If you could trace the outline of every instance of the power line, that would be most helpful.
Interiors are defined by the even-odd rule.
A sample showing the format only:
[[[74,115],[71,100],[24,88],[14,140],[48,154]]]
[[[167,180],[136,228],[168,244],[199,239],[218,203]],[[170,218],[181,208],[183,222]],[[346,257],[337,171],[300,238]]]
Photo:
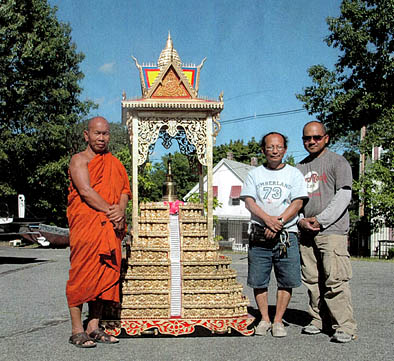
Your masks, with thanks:
[[[259,90],[261,91],[257,91],[243,94],[234,96],[229,98],[226,97],[225,101],[226,103],[232,100],[247,96],[249,96],[257,94],[265,93],[268,90]]]
[[[224,125],[232,123],[237,123],[253,119],[264,118],[276,117],[281,116],[295,114],[299,113],[306,112],[306,110],[302,108],[301,109],[297,109],[279,112],[267,113],[251,115],[249,116],[237,118],[226,120],[219,122],[223,125]]]

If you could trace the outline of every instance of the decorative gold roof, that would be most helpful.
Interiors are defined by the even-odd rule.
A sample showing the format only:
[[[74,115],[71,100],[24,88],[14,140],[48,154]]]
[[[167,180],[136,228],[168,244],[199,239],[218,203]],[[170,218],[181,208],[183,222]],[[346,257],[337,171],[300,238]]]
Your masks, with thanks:
[[[223,101],[208,100],[200,99],[176,99],[169,102],[168,99],[143,99],[138,99],[122,101],[122,106],[125,110],[125,108],[153,110],[164,109],[178,109],[201,110],[217,110],[217,114],[221,112],[224,106]]]
[[[169,32],[166,44],[159,57],[157,64],[139,64],[136,58],[132,57],[139,71],[142,94],[142,98],[150,98],[154,97],[167,98],[197,98],[199,85],[200,71],[206,59],[205,57],[199,65],[191,64],[183,64],[177,52],[174,48],[172,39]],[[126,100],[125,93],[121,99]]]
[[[159,57],[157,64],[159,68],[161,68],[168,64],[168,63],[173,62],[179,67],[181,68],[182,64],[181,60],[176,50],[175,50],[173,46],[173,42],[171,38],[170,32],[169,31],[168,37],[165,48],[162,51]]]

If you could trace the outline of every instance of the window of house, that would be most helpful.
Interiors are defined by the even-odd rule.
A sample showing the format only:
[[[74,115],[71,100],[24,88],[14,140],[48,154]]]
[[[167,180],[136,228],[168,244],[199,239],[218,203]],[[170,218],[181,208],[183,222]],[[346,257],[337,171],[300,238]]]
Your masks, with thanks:
[[[232,198],[231,200],[231,204],[232,206],[236,206],[240,205],[240,198]]]
[[[240,197],[241,189],[242,187],[238,185],[239,186],[233,186],[231,187],[230,196],[230,203],[232,206],[236,206],[240,205]]]
[[[228,240],[229,235],[228,232],[228,221],[220,221],[219,224],[219,233],[223,238],[223,240]]]

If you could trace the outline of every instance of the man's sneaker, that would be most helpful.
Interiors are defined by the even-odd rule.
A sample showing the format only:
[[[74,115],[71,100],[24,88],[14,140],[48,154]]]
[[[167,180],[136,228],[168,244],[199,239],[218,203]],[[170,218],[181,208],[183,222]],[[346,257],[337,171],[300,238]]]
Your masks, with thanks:
[[[283,323],[274,323],[272,326],[272,336],[275,337],[283,337],[287,336],[287,331],[286,331],[284,326]]]
[[[310,324],[302,328],[302,333],[311,335],[315,335],[321,333],[321,329],[312,324]]]
[[[265,336],[269,330],[270,330],[272,326],[271,322],[268,322],[264,320],[261,320],[257,327],[256,325],[255,331],[255,335]]]
[[[332,343],[333,342],[342,343],[346,343],[356,339],[358,337],[355,335],[351,335],[346,333],[346,332],[339,330],[337,330],[331,338]]]

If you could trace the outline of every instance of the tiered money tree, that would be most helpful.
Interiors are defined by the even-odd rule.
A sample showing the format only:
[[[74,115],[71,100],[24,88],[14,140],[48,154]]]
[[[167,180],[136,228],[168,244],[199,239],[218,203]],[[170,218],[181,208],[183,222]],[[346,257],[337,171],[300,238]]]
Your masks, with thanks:
[[[140,64],[134,59],[140,75],[142,98],[128,100],[123,93],[122,108],[122,120],[128,126],[132,147],[132,182],[133,204],[131,242],[122,277],[122,301],[117,313],[117,323],[106,321],[108,333],[119,335],[123,329],[128,335],[138,335],[149,332],[176,335],[193,333],[198,325],[218,333],[227,333],[233,329],[244,335],[250,335],[254,331],[248,328],[254,319],[247,313],[248,300],[242,293],[242,287],[236,280],[236,272],[230,268],[231,259],[218,253],[218,243],[214,241],[212,206],[213,197],[212,178],[212,154],[213,142],[220,129],[219,115],[223,108],[223,100],[221,95],[218,101],[198,98],[199,75],[205,59],[198,66],[182,63],[169,34],[166,44],[156,64]],[[175,139],[182,153],[198,162],[200,175],[200,199],[203,200],[203,167],[206,167],[206,188],[208,204],[206,213],[202,204],[186,204],[177,206],[175,212],[168,202],[138,203],[138,167],[146,162],[148,154],[159,139],[167,150]]]

